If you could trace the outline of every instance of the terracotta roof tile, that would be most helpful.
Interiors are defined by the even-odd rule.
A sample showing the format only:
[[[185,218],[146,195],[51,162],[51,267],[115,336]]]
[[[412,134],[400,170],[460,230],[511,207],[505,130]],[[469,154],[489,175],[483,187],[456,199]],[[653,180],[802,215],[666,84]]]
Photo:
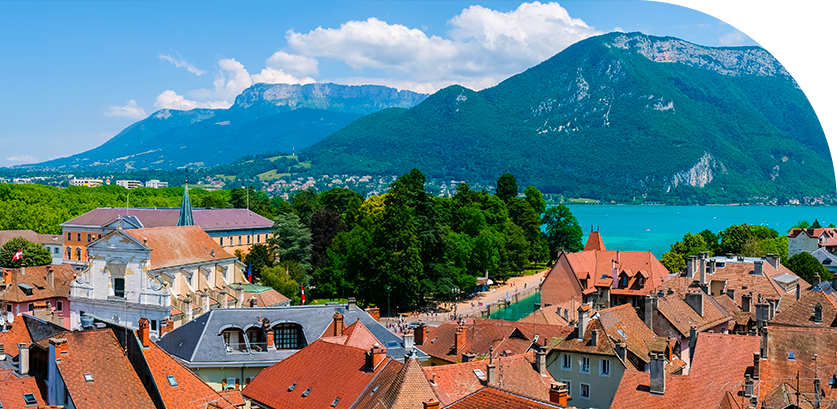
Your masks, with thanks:
[[[537,310],[523,318],[517,321],[520,324],[527,323],[545,325],[567,326],[569,324],[563,317],[558,315],[555,308],[550,307],[549,311],[543,308]]]
[[[256,307],[268,307],[290,301],[289,299],[280,293],[273,289],[269,290],[256,293],[243,292],[242,297],[246,305],[248,305],[250,299],[256,299]]]
[[[377,408],[406,409],[423,409],[423,402],[438,400],[425,376],[420,363],[414,359],[407,359],[405,364],[397,366],[395,362],[378,376],[367,388],[354,408],[369,409]]]
[[[567,339],[554,348],[559,351],[570,351],[588,353],[602,355],[611,355],[616,356],[614,348],[615,344],[605,332],[601,322],[598,318],[593,318],[589,320],[582,340],[578,341],[578,328],[567,336]],[[594,347],[591,341],[593,340],[592,333],[593,329],[597,331],[596,344]]]
[[[459,324],[455,321],[448,321],[436,327],[426,327],[427,334],[425,343],[416,347],[431,356],[452,363],[461,360],[461,353],[472,353],[478,355],[485,355],[493,345],[498,353],[496,346],[511,335],[516,329],[516,322],[487,319],[465,319],[463,326],[466,332],[466,344],[458,350],[454,349],[455,343],[456,331]]]
[[[197,226],[179,226],[175,227],[166,227],[124,230],[141,242],[147,240],[146,245],[152,249],[151,254],[150,269],[153,270],[196,263],[211,262],[235,258],[225,251],[207,234]],[[215,255],[211,255],[213,250]]]
[[[648,355],[649,351],[647,344],[658,340],[658,338],[651,329],[646,326],[645,322],[640,319],[631,304],[623,304],[623,305],[599,311],[597,314],[602,327],[607,335],[615,342],[624,341],[628,350],[644,362],[649,362]]]
[[[797,300],[775,315],[769,325],[805,326],[816,327],[832,327],[837,326],[837,308],[831,298],[821,291],[812,291],[804,294]],[[814,322],[814,316],[813,312],[816,305],[822,305],[822,321],[819,325]]]
[[[243,390],[243,395],[259,403],[275,408],[315,407],[328,408],[338,398],[337,409],[348,408],[361,394],[378,374],[393,361],[387,357],[371,372],[364,371],[367,352],[363,349],[316,340],[291,356],[259,373]],[[315,369],[327,367],[327,371]]]
[[[0,332],[0,342],[4,347],[6,354],[12,357],[16,357],[19,354],[18,343],[24,343],[28,344],[33,342],[25,323],[22,318],[17,318],[13,324],[6,324],[7,331]]]
[[[590,233],[590,234],[583,250],[584,251],[589,251],[593,250],[606,251],[606,249],[601,236],[599,232],[595,231]]]
[[[526,398],[499,389],[491,388],[483,388],[446,407],[452,409],[479,409],[490,408],[523,409],[558,408],[558,406],[548,402],[548,399],[543,401]]]
[[[335,343],[341,345],[345,345],[366,350],[370,349],[374,345],[379,343],[379,342],[363,323],[359,319],[352,324],[345,328],[342,336],[321,337],[320,339],[326,342]],[[331,325],[333,328],[333,321]]]
[[[21,269],[0,269],[6,274],[11,274],[11,284],[7,286],[6,290],[0,293],[0,300],[8,302],[13,302],[17,303],[51,299],[52,298],[65,298],[69,296],[71,283],[74,278],[75,272],[72,266],[65,264],[56,265],[29,267],[25,267],[25,274],[21,274]],[[27,296],[18,284],[23,284],[32,288],[32,296]],[[47,272],[52,270],[54,278],[53,281],[53,286],[47,285]]]
[[[581,301],[582,297],[583,288],[580,281],[581,277],[576,275],[566,253],[562,251],[558,255],[556,262],[545,275],[540,285],[541,301],[543,305],[556,305],[573,300]]]
[[[151,408],[155,407],[112,331],[109,329],[78,332],[63,332],[53,337],[67,339],[67,355],[63,355],[57,365],[59,371],[74,404],[78,409],[108,407],[114,402],[130,402],[133,408]],[[83,374],[92,374],[93,381],[87,383]]]
[[[31,394],[35,401],[38,407],[46,405],[46,401],[43,397],[46,391],[45,385],[32,377],[28,377],[20,378],[12,377],[4,380],[0,380],[0,408],[7,409],[20,409],[33,408],[35,404],[28,404],[24,398],[24,394]]]
[[[741,389],[747,373],[752,373],[753,353],[760,351],[760,337],[723,334],[699,333],[693,362],[689,375],[667,375],[665,392],[662,396],[650,394],[649,373],[643,372],[625,371],[613,401],[612,409],[645,407],[665,409],[686,408],[714,408],[722,404],[727,392],[732,392],[735,397]]]
[[[688,338],[690,334],[690,330],[692,325],[696,326],[699,332],[709,329],[721,324],[734,320],[734,316],[730,315],[715,299],[701,292],[694,292],[701,295],[703,302],[703,315],[698,314],[679,294],[671,294],[658,298],[658,310],[662,316],[668,320],[678,331],[684,337]]]
[[[177,361],[153,342],[143,351],[146,361],[165,405],[170,408],[206,408],[208,404],[213,405],[208,407],[233,409],[234,406],[205,383],[190,370]],[[175,383],[173,387],[168,378],[173,377]]]
[[[448,405],[462,398],[487,386],[487,368],[488,360],[477,360],[471,362],[422,368],[426,377],[442,405]],[[535,369],[534,363],[535,355],[532,351],[524,354],[502,357],[494,359],[497,372],[498,383],[497,387],[513,393],[535,399],[549,401],[549,387],[554,380],[548,372],[541,376]],[[482,379],[477,377],[474,370],[480,370],[483,375]]]

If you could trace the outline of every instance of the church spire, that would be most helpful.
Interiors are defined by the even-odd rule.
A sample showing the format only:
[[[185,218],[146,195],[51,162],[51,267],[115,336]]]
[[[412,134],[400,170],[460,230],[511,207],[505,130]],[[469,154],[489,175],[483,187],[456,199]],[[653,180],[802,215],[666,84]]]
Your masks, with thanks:
[[[184,191],[183,200],[181,206],[179,218],[177,226],[190,226],[194,224],[191,206],[188,191],[188,167],[186,170],[186,182]]]

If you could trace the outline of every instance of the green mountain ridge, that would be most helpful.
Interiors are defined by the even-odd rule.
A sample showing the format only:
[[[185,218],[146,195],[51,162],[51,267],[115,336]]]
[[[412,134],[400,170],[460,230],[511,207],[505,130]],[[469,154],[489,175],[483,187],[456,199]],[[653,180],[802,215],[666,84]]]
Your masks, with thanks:
[[[411,109],[382,111],[358,120],[303,151],[300,158],[312,161],[312,169],[323,174],[402,174],[417,166],[430,178],[489,182],[507,171],[515,175],[521,185],[535,185],[545,192],[564,192],[573,197],[593,197],[606,200],[639,197],[664,199],[665,195],[707,195],[718,198],[821,196],[834,193],[834,175],[825,135],[806,97],[778,62],[760,47],[707,48],[669,37],[654,37],[636,33],[612,33],[580,41],[546,61],[491,88],[476,92],[457,85],[445,88]]]

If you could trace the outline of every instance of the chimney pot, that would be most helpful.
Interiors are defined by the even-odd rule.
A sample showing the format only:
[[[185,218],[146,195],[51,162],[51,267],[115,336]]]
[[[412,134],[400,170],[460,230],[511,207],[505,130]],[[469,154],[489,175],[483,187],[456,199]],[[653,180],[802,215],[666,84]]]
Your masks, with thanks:
[[[487,365],[487,381],[489,386],[497,386],[497,379],[496,366],[492,363],[491,363]]]
[[[29,346],[25,343],[19,343],[17,344],[19,351],[18,359],[19,363],[19,371],[21,375],[28,375],[29,371],[30,362],[29,353]]]
[[[589,317],[589,306],[583,305],[578,308],[577,340],[582,342],[587,328]]]
[[[47,267],[46,281],[48,286],[54,288],[54,274],[51,267]]]
[[[694,279],[695,270],[695,266],[696,256],[692,255],[687,257],[686,270],[686,277],[690,279]]]
[[[754,275],[757,276],[762,276],[764,275],[763,270],[763,260],[758,260],[754,261]]]
[[[440,405],[440,402],[431,398],[431,400],[427,402],[423,402],[423,408],[426,409],[439,409]]]
[[[427,329],[424,323],[420,323],[418,327],[415,328],[414,333],[414,343],[419,346],[423,345],[427,334]]]
[[[344,319],[342,314],[338,310],[333,316],[333,323],[334,329],[333,336],[342,336],[344,328]]]
[[[753,381],[750,376],[749,374],[745,374],[745,385],[744,396],[745,398],[749,398],[753,396]]]
[[[649,352],[650,362],[650,393],[653,395],[664,395],[665,391],[665,363],[664,354],[653,352]]]
[[[408,350],[414,347],[414,335],[412,332],[408,331],[403,335],[403,347]]]
[[[653,331],[653,326],[652,317],[654,304],[656,304],[656,297],[653,293],[650,295],[645,297],[644,304],[644,320],[647,327]]]
[[[567,401],[569,396],[566,384],[559,382],[553,382],[549,390],[550,402],[558,405],[559,406],[567,406]]]
[[[457,328],[455,334],[455,349],[457,353],[464,348],[467,340],[467,331],[465,327],[460,324]]]
[[[545,375],[547,370],[546,365],[546,351],[540,347],[535,353],[536,363],[536,368],[540,375]]]
[[[138,336],[140,341],[143,348],[148,348],[150,343],[149,337],[149,333],[150,325],[149,320],[144,317],[139,320],[139,328],[138,332],[139,332]]]

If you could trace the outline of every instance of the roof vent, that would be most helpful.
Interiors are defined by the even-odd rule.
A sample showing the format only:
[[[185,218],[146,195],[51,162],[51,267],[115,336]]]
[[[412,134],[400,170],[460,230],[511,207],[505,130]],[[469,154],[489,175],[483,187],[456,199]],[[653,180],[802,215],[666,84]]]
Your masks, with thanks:
[[[311,390],[311,388],[306,389],[301,395],[303,398],[308,396],[310,394]]]
[[[335,399],[330,406],[332,407],[336,407],[340,400],[339,396],[338,398],[335,398]]]
[[[298,383],[293,383],[292,385],[288,387],[288,392],[290,392],[294,390],[296,388],[297,384]]]

